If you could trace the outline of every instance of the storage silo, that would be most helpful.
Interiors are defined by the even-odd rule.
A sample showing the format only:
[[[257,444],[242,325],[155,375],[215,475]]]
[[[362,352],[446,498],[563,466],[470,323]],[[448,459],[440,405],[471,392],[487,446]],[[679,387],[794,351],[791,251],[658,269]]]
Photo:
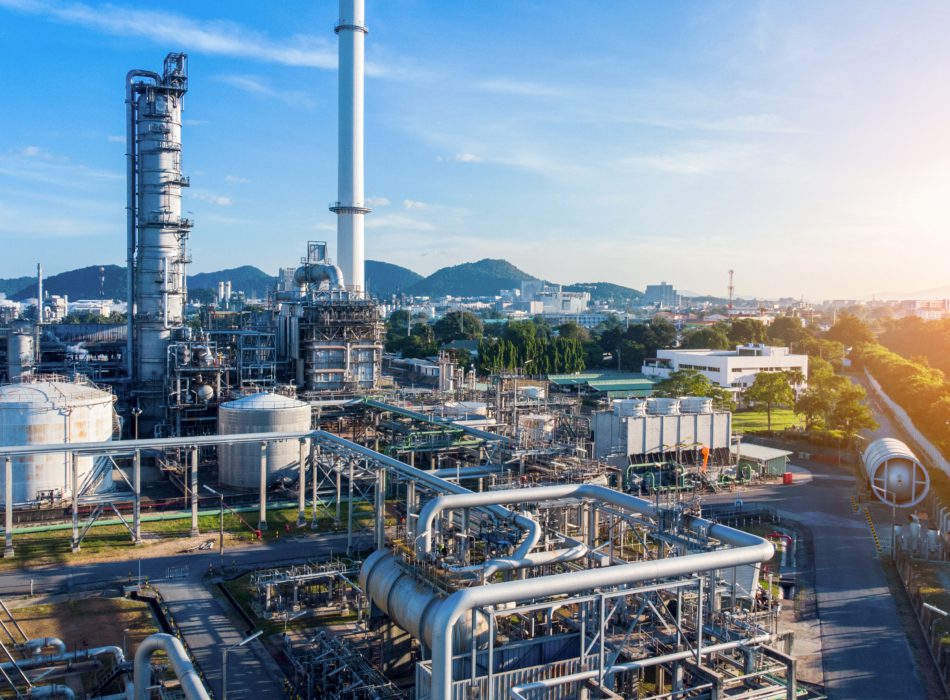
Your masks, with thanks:
[[[311,408],[309,404],[282,395],[267,393],[258,393],[225,403],[219,407],[218,420],[218,435],[271,432],[299,432],[311,430]],[[219,446],[219,480],[222,484],[241,489],[256,489],[260,484],[261,451],[258,442]],[[299,462],[299,442],[295,440],[269,442],[266,451],[267,483],[271,484],[284,475],[289,475],[295,471]]]
[[[0,386],[0,446],[20,446],[62,443],[104,442],[112,440],[114,426],[113,395],[87,384],[41,380]],[[13,458],[13,503],[23,503],[71,497],[74,491],[69,453],[58,452]],[[94,491],[101,492],[112,489],[112,463],[107,457],[81,456],[77,457],[78,481],[80,487],[90,482],[101,469],[101,479]],[[0,483],[4,503],[7,496]]]

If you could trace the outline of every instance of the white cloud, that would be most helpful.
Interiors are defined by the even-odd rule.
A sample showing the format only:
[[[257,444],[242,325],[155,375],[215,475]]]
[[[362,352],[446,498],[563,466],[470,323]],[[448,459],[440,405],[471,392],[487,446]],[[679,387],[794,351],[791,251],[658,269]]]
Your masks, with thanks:
[[[458,153],[454,156],[454,160],[461,162],[472,163],[482,162],[483,159],[480,157],[471,153]]]
[[[476,88],[486,92],[533,97],[562,97],[565,93],[564,88],[537,82],[502,79],[488,79],[474,82]]]
[[[52,159],[52,156],[49,151],[41,147],[32,145],[22,148],[19,152],[20,155],[28,158],[40,158],[48,160]]]
[[[276,89],[267,84],[264,79],[259,76],[249,75],[222,75],[217,77],[218,81],[227,84],[254,95],[275,99],[293,106],[299,106],[311,109],[316,106],[315,100],[305,92],[294,90],[289,91]]]
[[[251,180],[245,177],[233,175],[226,175],[223,180],[228,184],[250,184]]]
[[[365,225],[366,229],[389,228],[407,230],[430,231],[435,228],[432,224],[415,218],[396,214],[380,216],[371,216],[367,218]]]
[[[337,42],[331,38],[306,34],[298,34],[287,37],[273,38],[230,21],[218,20],[198,20],[168,12],[130,8],[109,4],[95,5],[77,2],[67,3],[50,0],[0,0],[0,7],[29,14],[39,15],[57,21],[123,37],[143,37],[163,46],[180,46],[189,51],[228,56],[290,66],[337,70]],[[385,66],[371,61],[364,64],[368,76],[403,79],[414,77],[413,69],[396,67],[397,61],[388,59]]]
[[[366,202],[367,206],[371,207],[378,207],[389,206],[391,203],[388,198],[379,196],[380,197],[367,197]]]
[[[232,206],[233,200],[229,197],[220,195],[204,190],[192,190],[191,195],[194,199],[212,204],[218,206]]]
[[[425,203],[420,201],[409,199],[404,199],[403,204],[404,208],[408,210],[415,209],[423,209],[429,206]]]

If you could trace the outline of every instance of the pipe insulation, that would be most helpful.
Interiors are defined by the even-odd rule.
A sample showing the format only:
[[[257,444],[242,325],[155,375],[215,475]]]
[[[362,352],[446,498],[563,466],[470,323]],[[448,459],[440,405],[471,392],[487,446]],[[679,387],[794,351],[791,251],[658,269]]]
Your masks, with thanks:
[[[151,656],[159,650],[164,651],[170,660],[174,673],[187,700],[210,700],[208,693],[181,642],[170,634],[156,633],[143,640],[137,649],[134,659],[134,700],[148,700],[148,690],[151,678]]]

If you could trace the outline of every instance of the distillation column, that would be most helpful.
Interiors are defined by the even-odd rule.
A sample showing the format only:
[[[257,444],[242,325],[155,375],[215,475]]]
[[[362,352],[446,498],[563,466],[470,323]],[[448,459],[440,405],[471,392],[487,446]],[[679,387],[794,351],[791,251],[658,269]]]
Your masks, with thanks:
[[[173,329],[183,327],[186,292],[187,237],[192,223],[181,216],[181,188],[190,184],[181,172],[181,117],[183,97],[187,89],[187,55],[172,52],[165,58],[163,75],[140,71],[131,71],[127,80],[129,108],[128,147],[129,163],[129,261],[132,266],[130,297],[133,303],[130,310],[132,349],[131,373],[134,402],[142,410],[140,428],[147,436],[163,418],[163,388],[167,349]]]
[[[329,209],[337,215],[337,264],[341,268],[347,288],[357,291],[364,291],[364,216],[371,211],[365,206],[363,176],[364,51],[365,33],[364,0],[340,0],[340,20],[335,30],[339,38],[338,97],[338,200]]]

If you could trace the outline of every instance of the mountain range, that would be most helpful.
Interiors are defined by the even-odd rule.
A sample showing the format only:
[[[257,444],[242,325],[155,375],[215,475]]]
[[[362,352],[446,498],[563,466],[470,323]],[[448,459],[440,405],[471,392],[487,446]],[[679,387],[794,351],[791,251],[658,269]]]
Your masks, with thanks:
[[[403,294],[418,296],[495,296],[503,289],[519,289],[522,281],[534,281],[540,279],[521,270],[504,259],[484,259],[479,261],[442,268],[425,277],[407,268],[380,261],[366,260],[366,285],[371,293],[381,299]],[[53,295],[67,296],[72,300],[97,298],[124,300],[126,295],[126,267],[113,265],[78,268],[44,278],[44,292]],[[234,292],[244,292],[248,297],[261,298],[275,283],[277,278],[253,266],[247,266],[190,275],[187,282],[189,291],[216,290],[219,281],[230,281]],[[643,295],[637,290],[607,282],[592,282],[565,286],[564,291],[588,291],[594,301],[605,301],[619,309]],[[17,301],[36,297],[36,277],[19,277],[0,280],[0,292]]]

